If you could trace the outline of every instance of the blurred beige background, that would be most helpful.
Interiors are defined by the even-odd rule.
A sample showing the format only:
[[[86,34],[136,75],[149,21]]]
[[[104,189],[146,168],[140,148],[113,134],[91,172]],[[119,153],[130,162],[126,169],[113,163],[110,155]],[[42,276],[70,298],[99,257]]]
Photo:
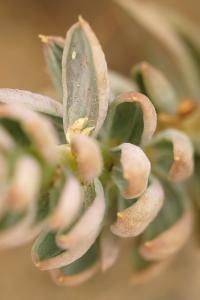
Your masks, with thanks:
[[[143,52],[128,41],[117,20],[118,10],[110,0],[14,0],[0,0],[0,87],[8,87],[40,91],[50,85],[42,54],[40,41],[37,37],[39,33],[64,36],[67,29],[72,23],[76,21],[77,15],[81,14],[90,22],[100,41],[105,51],[109,67],[128,74],[131,65],[143,58]],[[130,273],[130,267],[127,253],[124,251],[122,256],[116,266],[104,275],[99,275],[84,285],[73,289],[68,289],[55,287],[46,273],[39,272],[31,263],[30,246],[10,251],[0,252],[0,300],[37,300],[54,300],[80,300],[88,299],[103,300],[132,300],[200,300],[200,252],[188,243],[186,249],[179,255],[174,264],[168,271],[143,287],[130,287],[128,281]],[[198,0],[157,0],[183,12],[200,23],[200,4]],[[133,31],[136,43],[139,36]]]
[[[89,21],[97,35],[102,45],[105,52],[109,67],[128,74],[131,66],[133,63],[143,59],[142,50],[137,48],[137,41],[140,35],[132,29],[134,39],[128,41],[127,37],[118,22],[119,9],[110,0],[18,0],[0,0],[0,37],[1,41],[0,52],[0,86],[17,88],[30,89],[36,91],[48,84],[48,77],[46,73],[40,42],[38,38],[39,33],[65,36],[67,28],[77,20],[77,16],[81,14]],[[155,2],[164,3],[173,8],[184,12],[189,16],[198,21],[200,10],[200,4],[198,0],[151,0]]]

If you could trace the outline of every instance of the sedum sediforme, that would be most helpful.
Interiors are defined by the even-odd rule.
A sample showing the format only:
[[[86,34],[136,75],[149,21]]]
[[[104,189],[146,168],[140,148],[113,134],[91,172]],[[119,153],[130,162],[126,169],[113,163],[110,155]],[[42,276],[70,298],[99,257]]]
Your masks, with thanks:
[[[182,131],[157,124],[157,111],[163,109],[160,87],[167,90],[172,112],[176,106],[176,99],[165,81],[161,81],[158,87],[151,88],[155,96],[150,95],[151,100],[140,91],[136,84],[116,74],[108,73],[105,58],[99,42],[87,22],[80,17],[77,23],[70,28],[65,39],[58,37],[40,36],[43,43],[45,56],[50,73],[59,95],[60,102],[31,92],[6,89],[0,89],[1,161],[1,188],[0,245],[8,247],[19,245],[37,236],[32,249],[32,257],[35,264],[39,269],[49,271],[54,281],[60,285],[75,285],[87,280],[99,270],[105,271],[115,263],[120,251],[120,241],[125,238],[132,238],[133,242],[132,254],[134,271],[134,282],[140,282],[153,275],[166,266],[185,243],[191,234],[193,221],[190,199],[185,187],[182,183],[192,175],[194,166],[193,157],[193,146],[186,134]]]

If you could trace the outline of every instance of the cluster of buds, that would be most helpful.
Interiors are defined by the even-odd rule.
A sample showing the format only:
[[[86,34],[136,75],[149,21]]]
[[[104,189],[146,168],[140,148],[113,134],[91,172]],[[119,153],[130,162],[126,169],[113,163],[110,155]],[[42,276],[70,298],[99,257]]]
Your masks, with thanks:
[[[183,246],[192,232],[193,220],[190,200],[185,185],[180,184],[192,175],[194,167],[192,143],[186,134],[178,128],[166,128],[157,123],[157,114],[161,111],[174,114],[177,106],[177,100],[165,78],[157,71],[144,82],[142,71],[148,70],[145,65],[137,66],[134,72],[137,85],[115,74],[108,73],[105,58],[99,42],[87,22],[80,17],[78,22],[70,28],[65,39],[49,36],[40,36],[44,46],[45,57],[52,77],[57,88],[61,103],[47,97],[24,91],[0,89],[0,128],[1,142],[0,157],[1,167],[0,246],[6,247],[19,245],[38,235],[32,249],[32,257],[35,264],[40,270],[48,270],[54,281],[59,285],[75,285],[87,280],[99,270],[105,271],[113,265],[118,257],[122,239],[133,238],[133,282],[142,282],[168,265],[174,256]],[[162,100],[163,94],[161,89],[167,89],[166,103]],[[137,87],[137,91],[129,91],[129,87],[133,89]]]

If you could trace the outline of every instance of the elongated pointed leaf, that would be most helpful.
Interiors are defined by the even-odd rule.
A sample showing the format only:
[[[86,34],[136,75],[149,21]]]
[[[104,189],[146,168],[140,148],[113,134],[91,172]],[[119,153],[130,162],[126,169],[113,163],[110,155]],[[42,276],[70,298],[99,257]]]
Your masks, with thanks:
[[[63,102],[64,108],[64,129],[66,133],[75,122],[82,118],[86,120],[86,127],[93,128],[93,135],[97,134],[103,123],[106,116],[110,92],[109,91],[109,85],[108,80],[107,67],[104,55],[100,45],[95,35],[87,22],[80,17],[78,22],[68,31],[63,55],[63,62],[62,66],[63,70],[63,80],[64,98]]]
[[[177,109],[178,97],[175,92],[172,86],[162,73],[158,70],[149,64],[144,62],[135,66],[132,71],[133,77],[137,83],[138,86],[141,93],[145,94],[151,100],[155,107],[158,112],[164,112],[172,114],[175,114]]]
[[[40,38],[43,43],[44,54],[45,58],[51,77],[54,84],[57,89],[59,96],[62,102],[63,93],[62,80],[62,59],[64,47],[65,42],[63,38],[54,36],[47,36],[39,35]]]

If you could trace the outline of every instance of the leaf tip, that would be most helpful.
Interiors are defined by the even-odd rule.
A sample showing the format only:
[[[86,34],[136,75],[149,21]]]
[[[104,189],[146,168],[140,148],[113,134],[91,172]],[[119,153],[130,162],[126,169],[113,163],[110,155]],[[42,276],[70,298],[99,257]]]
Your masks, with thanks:
[[[42,35],[44,34],[39,34],[38,37],[40,39],[42,43],[47,44],[49,40],[48,36]]]

